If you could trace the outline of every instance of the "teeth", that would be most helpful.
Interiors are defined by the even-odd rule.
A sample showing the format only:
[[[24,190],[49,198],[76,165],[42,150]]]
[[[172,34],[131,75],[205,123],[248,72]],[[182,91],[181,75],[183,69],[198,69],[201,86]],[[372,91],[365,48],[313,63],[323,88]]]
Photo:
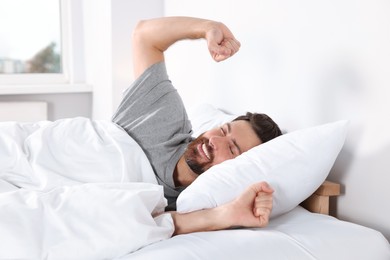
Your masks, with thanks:
[[[210,160],[210,155],[207,149],[207,148],[206,144],[203,144],[202,146],[202,150],[203,150],[207,158]]]

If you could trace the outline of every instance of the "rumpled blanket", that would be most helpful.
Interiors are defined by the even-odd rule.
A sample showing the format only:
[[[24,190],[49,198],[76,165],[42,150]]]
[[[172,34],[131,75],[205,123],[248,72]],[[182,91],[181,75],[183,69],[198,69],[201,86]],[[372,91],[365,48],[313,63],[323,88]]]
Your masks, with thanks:
[[[158,185],[150,164],[141,148],[128,134],[115,124],[107,121],[95,121],[80,117],[52,122],[48,121],[33,123],[20,123],[12,122],[0,123],[0,259],[110,259],[127,254],[147,245],[170,237],[174,229],[172,218],[169,214],[162,214],[166,205],[162,187]]]

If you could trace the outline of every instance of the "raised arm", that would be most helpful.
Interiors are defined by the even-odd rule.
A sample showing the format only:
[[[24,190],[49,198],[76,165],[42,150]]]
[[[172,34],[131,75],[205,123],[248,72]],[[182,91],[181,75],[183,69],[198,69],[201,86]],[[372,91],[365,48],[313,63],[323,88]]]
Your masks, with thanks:
[[[214,60],[218,62],[226,59],[232,56],[239,50],[240,44],[228,28],[223,23],[198,18],[186,17],[166,17],[149,20],[140,21],[134,31],[132,41],[133,52],[134,76],[138,77],[149,67],[154,64],[164,60],[164,52],[175,42],[185,39],[206,39],[210,54]]]
[[[264,227],[268,224],[270,215],[272,210],[273,201],[272,197],[273,189],[265,182],[260,182],[251,186],[237,198],[231,202],[215,208],[202,210],[183,214],[175,212],[171,212],[174,221],[175,227],[174,235],[182,234],[201,231],[209,231],[225,229],[238,226],[241,227]]]

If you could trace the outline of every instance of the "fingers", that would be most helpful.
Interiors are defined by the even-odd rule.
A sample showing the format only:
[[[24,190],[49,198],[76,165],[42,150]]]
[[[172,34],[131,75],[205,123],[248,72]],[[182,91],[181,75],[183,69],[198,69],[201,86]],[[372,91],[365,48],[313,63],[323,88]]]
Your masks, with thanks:
[[[261,193],[258,193],[254,201],[254,214],[257,218],[258,217],[261,215],[268,214],[268,216],[271,212],[273,205],[273,199],[272,194],[263,192],[259,192]]]
[[[225,44],[227,48],[231,49],[232,51],[233,49],[233,53],[234,53],[238,52],[241,46],[241,44],[238,40],[234,39],[229,39],[225,40],[222,44],[223,45]]]
[[[256,193],[263,192],[269,193],[273,193],[275,191],[272,188],[267,182],[263,181],[262,182],[256,183],[251,186],[251,190],[252,188]]]
[[[218,62],[226,59],[231,57],[232,56],[237,52],[238,52],[241,45],[240,42],[235,39],[230,38],[232,39],[224,39],[220,44],[212,46],[210,49],[211,54],[214,60]]]
[[[253,184],[252,189],[256,190],[256,196],[254,200],[253,207],[253,213],[256,218],[258,218],[260,228],[265,226],[268,225],[273,206],[273,195],[272,195],[274,191],[266,182],[260,182],[262,183]]]

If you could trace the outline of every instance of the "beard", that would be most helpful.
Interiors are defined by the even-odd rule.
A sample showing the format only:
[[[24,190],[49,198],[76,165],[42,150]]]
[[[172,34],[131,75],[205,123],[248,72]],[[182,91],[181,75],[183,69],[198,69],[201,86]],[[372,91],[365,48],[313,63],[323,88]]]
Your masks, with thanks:
[[[213,149],[209,146],[209,140],[201,135],[190,143],[187,148],[184,154],[184,158],[187,164],[192,171],[198,175],[202,174],[204,172],[209,169],[212,165],[214,157]],[[205,160],[204,156],[200,153],[198,147],[204,144],[208,147],[207,148],[210,158],[210,160]]]

